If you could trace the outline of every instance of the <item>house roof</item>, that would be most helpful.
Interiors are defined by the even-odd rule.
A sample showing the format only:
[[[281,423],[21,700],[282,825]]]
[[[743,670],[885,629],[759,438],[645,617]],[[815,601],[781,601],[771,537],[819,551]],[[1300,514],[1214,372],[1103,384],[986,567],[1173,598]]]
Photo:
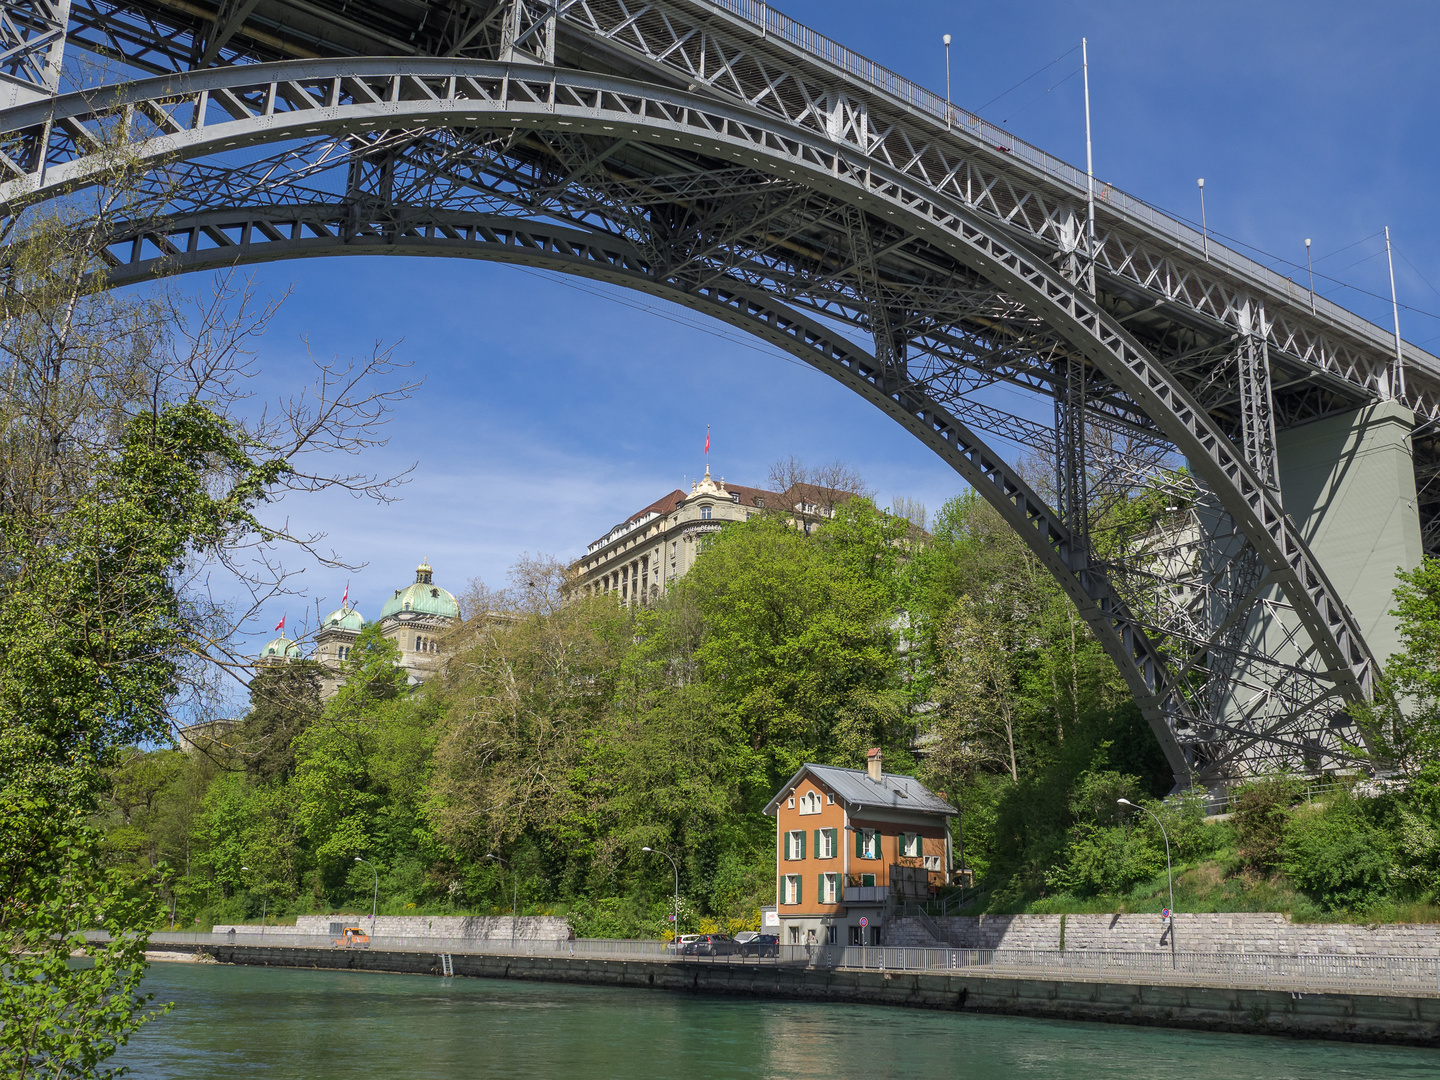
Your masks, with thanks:
[[[807,772],[851,807],[882,808],[946,816],[958,816],[958,810],[913,777],[882,772],[880,782],[873,781],[866,770],[849,769],[806,763],[786,782],[764,810],[765,814],[775,814],[781,802]]]
[[[685,498],[685,493],[678,488],[628,517],[625,523],[636,520],[652,512],[663,516],[673,512],[676,508]]]

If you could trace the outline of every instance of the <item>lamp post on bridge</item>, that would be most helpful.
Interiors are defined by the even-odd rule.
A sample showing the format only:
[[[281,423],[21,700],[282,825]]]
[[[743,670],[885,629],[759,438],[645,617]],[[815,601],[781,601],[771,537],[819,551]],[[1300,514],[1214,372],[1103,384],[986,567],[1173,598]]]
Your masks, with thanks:
[[[950,49],[952,37],[947,33],[942,36],[945,52],[946,88],[946,110],[947,130],[952,127],[951,84]]]
[[[1205,182],[1204,178],[1198,178],[1197,183],[1199,190],[1200,201],[1202,216],[1202,244],[1205,260],[1209,262],[1208,247],[1208,227],[1206,221],[1206,217],[1204,193],[1204,188]]]
[[[1172,955],[1172,968],[1176,967],[1175,950],[1175,935],[1173,919],[1174,913],[1173,884],[1173,877],[1168,836],[1162,821],[1154,812],[1143,806],[1135,804],[1124,798],[1119,798],[1116,802],[1120,805],[1143,811],[1151,816],[1155,820],[1161,831],[1164,839],[1166,850],[1167,876],[1169,903],[1167,910],[1169,914],[1166,921],[1169,932]]]
[[[642,846],[642,852],[660,854],[672,863],[675,877],[675,896],[673,912],[674,928],[672,935],[672,940],[677,943],[679,939],[679,923],[678,919],[680,907],[679,901],[678,864],[676,860],[663,851],[658,851],[648,846]]]

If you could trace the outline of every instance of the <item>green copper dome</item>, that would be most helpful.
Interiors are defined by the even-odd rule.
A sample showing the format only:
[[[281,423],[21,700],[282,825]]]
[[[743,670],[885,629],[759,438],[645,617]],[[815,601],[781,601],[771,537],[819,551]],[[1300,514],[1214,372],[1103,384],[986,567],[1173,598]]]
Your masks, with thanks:
[[[451,593],[433,584],[431,567],[423,561],[417,569],[416,581],[405,589],[396,591],[385,603],[380,614],[381,619],[407,612],[453,619],[459,618],[459,606]]]
[[[365,624],[365,620],[356,609],[348,605],[332,612],[326,616],[322,626],[323,630],[336,629],[342,629],[354,631],[360,631]]]
[[[262,660],[286,658],[300,658],[302,654],[299,644],[286,638],[282,635],[266,644],[261,651],[260,656]]]

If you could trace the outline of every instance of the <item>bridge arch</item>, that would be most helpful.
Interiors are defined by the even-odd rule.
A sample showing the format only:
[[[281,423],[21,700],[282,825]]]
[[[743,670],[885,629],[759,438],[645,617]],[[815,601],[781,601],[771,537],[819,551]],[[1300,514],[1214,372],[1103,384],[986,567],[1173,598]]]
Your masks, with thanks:
[[[1361,634],[1268,482],[1167,369],[1077,284],[1052,265],[1063,253],[1038,253],[962,201],[823,133],[708,95],[537,64],[465,60],[291,61],[202,71],[25,105],[0,114],[0,127],[16,135],[35,168],[8,159],[13,178],[0,185],[0,207],[9,210],[74,191],[102,175],[107,163],[105,125],[120,122],[128,152],[152,168],[162,216],[114,238],[115,282],[239,261],[386,250],[524,262],[642,289],[723,319],[796,355],[862,394],[936,451],[1002,513],[1071,596],[1125,676],[1178,774],[1217,779],[1257,742],[1294,757],[1316,748],[1290,730],[1306,719],[1282,708],[1258,725],[1236,726],[1194,692],[1195,657],[1168,655],[1151,635],[1157,628],[1115,591],[1105,568],[1090,558],[1078,507],[1050,508],[959,415],[963,408],[983,422],[1023,424],[958,395],[935,391],[937,381],[913,370],[908,352],[922,336],[932,353],[949,334],[971,348],[990,311],[1003,307],[1046,343],[1047,359],[1006,376],[1038,386],[1057,358],[1108,390],[1108,406],[1183,453],[1237,530],[1268,588],[1282,592],[1305,634],[1313,664],[1298,695],[1332,733],[1337,712],[1367,695],[1374,665]],[[437,138],[484,145],[495,161],[534,132],[599,148],[587,167],[601,169],[606,148],[634,142],[704,160],[711,176],[733,171],[727,194],[735,198],[743,176],[761,219],[768,204],[815,200],[849,242],[852,264],[830,296],[795,287],[795,273],[759,251],[738,266],[695,255],[696,236],[666,248],[653,223],[628,236],[625,201],[548,205],[539,174],[502,193],[460,173],[446,178],[448,198],[411,203],[393,184],[364,174],[395,145]],[[293,183],[278,197],[259,171],[230,186],[254,202],[216,207],[201,183],[205,162],[240,148],[330,139],[348,165],[351,183],[333,204],[294,205]],[[956,307],[953,327],[914,327],[886,300],[938,282],[971,298]],[[819,314],[869,331],[877,346],[869,353],[826,327]],[[875,255],[878,245],[902,257],[885,266]],[[249,240],[223,243],[236,226]]]

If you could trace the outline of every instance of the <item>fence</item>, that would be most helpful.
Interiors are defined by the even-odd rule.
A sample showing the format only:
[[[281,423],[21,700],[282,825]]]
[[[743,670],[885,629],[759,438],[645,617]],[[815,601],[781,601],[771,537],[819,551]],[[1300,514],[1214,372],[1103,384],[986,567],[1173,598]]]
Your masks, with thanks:
[[[1098,950],[911,948],[866,946],[780,945],[768,956],[738,953],[715,956],[679,956],[663,941],[602,939],[543,941],[397,937],[372,939],[371,950],[442,955],[564,956],[581,958],[710,964],[758,964],[804,968],[826,968],[935,973],[964,970],[974,975],[1286,990],[1297,992],[1399,993],[1440,997],[1440,957]],[[151,936],[151,947],[234,945],[253,947],[332,949],[335,939],[327,935],[261,934],[158,933]]]

